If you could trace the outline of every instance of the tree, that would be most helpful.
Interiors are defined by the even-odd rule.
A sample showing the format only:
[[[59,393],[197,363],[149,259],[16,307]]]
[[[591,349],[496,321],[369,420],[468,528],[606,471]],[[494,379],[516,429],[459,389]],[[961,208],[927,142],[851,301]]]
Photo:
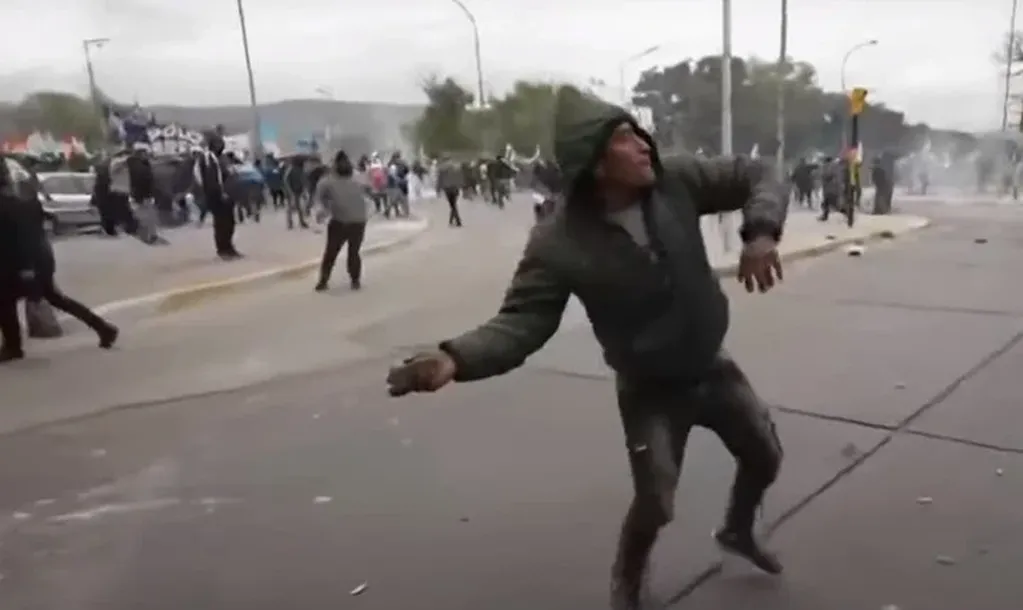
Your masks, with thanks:
[[[57,138],[64,138],[73,136],[85,141],[90,146],[98,143],[102,138],[102,121],[96,109],[89,101],[69,93],[53,92],[36,92],[25,97],[14,110],[14,124],[19,131],[26,133],[35,131],[48,132]]]
[[[553,138],[559,99],[570,98],[566,107],[571,107],[573,112],[581,110],[577,103],[588,98],[580,89],[570,84],[542,81],[518,81],[504,97],[491,97],[485,109],[470,108],[473,98],[470,92],[450,78],[443,80],[434,77],[423,85],[428,98],[428,105],[410,131],[413,139],[429,155],[444,153],[496,154],[509,145],[521,154],[531,155],[537,148],[549,159],[553,154]]]
[[[471,92],[450,77],[444,79],[434,76],[423,81],[422,89],[429,101],[421,116],[412,126],[412,134],[416,144],[422,147],[427,155],[434,156],[445,153],[460,153],[479,149],[478,133],[474,133],[470,126],[468,107],[473,103],[474,98]]]
[[[786,151],[792,158],[816,151],[837,154],[841,145],[843,129],[847,127],[848,101],[843,93],[822,91],[818,86],[814,67],[807,62],[790,61],[780,69],[776,63],[750,58],[732,58],[733,143],[735,151],[745,153],[756,147],[767,157],[777,151],[775,127],[776,100],[779,83],[784,83],[786,91]],[[721,56],[708,56],[697,60],[687,59],[666,68],[649,70],[642,74],[633,90],[633,103],[649,109],[653,116],[655,136],[661,146],[682,146],[692,150],[719,151],[721,135]],[[860,137],[867,151],[892,150],[899,153],[917,149],[925,140],[937,134],[953,135],[954,132],[936,132],[925,125],[915,130],[905,123],[904,115],[877,103],[870,103],[860,118]]]

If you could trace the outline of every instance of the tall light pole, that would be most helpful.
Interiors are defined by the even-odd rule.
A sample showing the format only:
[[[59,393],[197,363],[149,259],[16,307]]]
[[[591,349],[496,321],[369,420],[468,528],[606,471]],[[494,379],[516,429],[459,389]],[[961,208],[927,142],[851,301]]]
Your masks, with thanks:
[[[94,70],[90,52],[93,47],[98,49],[111,40],[108,38],[92,38],[82,40],[82,45],[86,63],[90,97],[94,110],[99,120],[101,128],[100,134],[106,134],[106,125],[103,119],[103,114],[98,92]]]
[[[458,6],[470,23],[473,31],[474,51],[477,79],[477,106],[481,109],[485,107],[483,68],[482,67],[480,39],[478,25],[475,16],[461,0],[452,0],[452,2]]]
[[[776,127],[777,150],[776,155],[776,165],[777,179],[782,182],[785,178],[785,131],[786,124],[785,111],[787,74],[788,70],[787,58],[788,8],[788,0],[781,0],[780,35],[780,48],[778,60],[777,120]]]
[[[731,65],[732,61],[731,26],[731,0],[722,0],[722,51],[720,72],[721,76],[721,155],[733,155],[732,94],[732,84]],[[719,214],[718,218],[724,250],[728,252],[732,250],[734,245],[734,238],[729,214]]]
[[[851,56],[858,51],[867,47],[876,46],[879,41],[875,39],[871,39],[857,44],[851,47],[845,54],[841,63],[840,76],[840,83],[843,94],[847,97],[849,92],[846,83],[846,71],[848,62]],[[842,119],[841,155],[845,157],[848,138],[847,130],[848,122],[848,112],[842,112],[843,121]]]
[[[854,53],[864,48],[877,45],[879,40],[873,39],[856,44],[845,53],[841,64],[840,81],[843,93],[849,93],[846,84],[846,75],[847,65],[850,58]]]
[[[254,78],[249,47],[245,17],[243,4],[243,0],[237,0],[237,6],[247,73],[253,124],[253,133],[252,148],[251,152],[256,159],[261,158],[263,153],[263,146],[261,136],[261,123],[260,114],[257,102]]]
[[[1004,78],[1004,94],[1002,120],[1001,127],[1004,132],[1008,127],[1008,111],[1011,94],[1011,82],[1016,46],[1016,23],[1018,7],[1018,0],[1012,0],[1010,22],[1010,29],[1007,43],[1006,62],[1006,66]],[[1023,131],[1023,122],[1020,128]]]
[[[650,47],[628,57],[619,63],[619,91],[622,105],[628,105],[628,98],[626,86],[626,69],[630,63],[648,56],[661,49],[662,45],[658,44]]]

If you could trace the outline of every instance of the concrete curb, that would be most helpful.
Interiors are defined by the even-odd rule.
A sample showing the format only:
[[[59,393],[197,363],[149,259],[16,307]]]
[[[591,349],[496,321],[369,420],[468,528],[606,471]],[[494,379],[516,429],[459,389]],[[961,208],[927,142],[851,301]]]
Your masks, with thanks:
[[[260,288],[277,282],[299,278],[316,269],[320,263],[320,257],[306,261],[215,281],[201,283],[156,293],[106,303],[93,308],[96,313],[105,317],[116,317],[118,322],[132,321],[174,313],[194,307],[222,297]],[[412,243],[430,227],[428,219],[420,218],[422,224],[419,229],[383,242],[369,246],[362,251],[366,255],[379,254],[398,249]],[[78,321],[65,315],[59,315],[60,323],[77,328]]]
[[[821,256],[837,250],[847,246],[861,244],[884,239],[889,239],[895,236],[926,228],[931,224],[931,220],[921,217],[914,217],[911,222],[904,227],[896,229],[880,229],[861,236],[853,236],[830,240],[820,244],[797,249],[787,252],[783,249],[781,257],[784,262],[792,262]],[[738,262],[713,267],[720,277],[736,277],[738,270]]]

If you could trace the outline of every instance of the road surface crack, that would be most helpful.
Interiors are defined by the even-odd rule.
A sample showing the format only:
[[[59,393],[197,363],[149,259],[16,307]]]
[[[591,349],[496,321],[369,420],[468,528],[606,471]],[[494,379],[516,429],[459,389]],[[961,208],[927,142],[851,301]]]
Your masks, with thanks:
[[[814,501],[847,477],[894,439],[897,435],[911,433],[908,429],[910,425],[930,410],[944,402],[965,383],[980,373],[1012,349],[1023,340],[1023,331],[1019,331],[1003,344],[982,358],[979,362],[955,379],[922,405],[887,430],[887,434],[875,445],[858,456],[810,494],[786,510],[776,519],[767,525],[765,537],[769,538],[785,523],[802,511]],[[680,591],[667,600],[666,606],[676,605],[722,571],[722,562],[717,561],[685,584]],[[916,433],[920,436],[927,435]]]

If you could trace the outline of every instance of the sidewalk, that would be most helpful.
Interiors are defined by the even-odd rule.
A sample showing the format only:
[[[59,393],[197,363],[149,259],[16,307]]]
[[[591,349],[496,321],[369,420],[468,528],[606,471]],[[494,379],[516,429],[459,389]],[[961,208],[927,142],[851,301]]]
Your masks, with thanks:
[[[817,256],[852,244],[871,240],[891,234],[897,234],[925,227],[930,223],[922,217],[900,214],[886,215],[858,215],[852,228],[846,226],[844,216],[835,214],[826,222],[818,221],[818,212],[794,208],[790,210],[780,249],[783,257],[788,260]],[[726,232],[734,238],[731,244],[726,244],[718,218],[708,217],[702,220],[704,239],[711,264],[723,275],[734,273],[739,245],[737,229],[741,221],[737,214],[730,218],[726,218]]]
[[[238,226],[234,242],[246,258],[226,263],[214,255],[211,223],[207,222],[203,227],[188,226],[167,230],[162,234],[171,242],[168,246],[147,246],[128,236],[117,238],[82,236],[54,243],[58,283],[66,293],[91,306],[119,304],[147,295],[178,290],[193,286],[221,282],[274,269],[285,269],[315,261],[322,252],[324,241],[324,226],[314,225],[312,229],[287,231],[283,214],[272,212],[264,215],[261,223],[247,222]],[[401,243],[425,229],[426,224],[422,219],[402,220],[374,220],[368,226],[364,250],[369,252]]]

